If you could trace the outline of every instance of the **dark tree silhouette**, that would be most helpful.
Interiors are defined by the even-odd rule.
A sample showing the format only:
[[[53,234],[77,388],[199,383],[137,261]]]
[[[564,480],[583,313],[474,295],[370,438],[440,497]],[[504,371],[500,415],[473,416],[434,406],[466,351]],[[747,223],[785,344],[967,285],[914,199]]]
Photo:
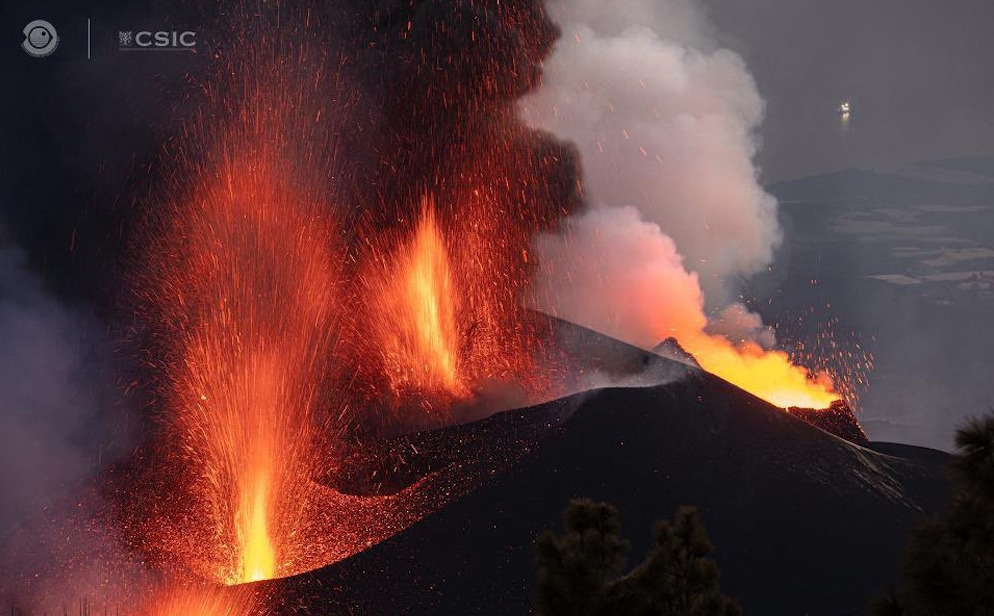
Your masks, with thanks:
[[[573,500],[564,513],[564,534],[560,538],[550,531],[541,535],[536,542],[539,581],[538,616],[593,616],[606,613],[608,606],[606,602],[608,588],[619,577],[623,562],[623,555],[628,546],[619,536],[620,527],[619,514],[616,508],[606,503],[597,503],[587,500]]]
[[[972,421],[958,431],[956,437],[957,452],[953,458],[954,491],[948,512],[944,516],[926,521],[914,530],[903,566],[904,585],[901,593],[889,601],[877,600],[870,612],[875,616],[977,616],[994,614],[994,413],[982,419]]]
[[[902,607],[902,603],[893,587],[886,595],[874,598],[871,602],[869,611],[871,616],[904,616],[904,611]]]
[[[628,546],[620,537],[619,512],[610,504],[575,499],[564,513],[564,533],[560,538],[551,532],[543,533],[536,542],[539,575],[538,616],[738,616],[741,612],[736,602],[723,596],[720,590],[718,569],[711,558],[712,546],[695,508],[680,507],[673,522],[663,521],[656,528],[654,545],[644,562],[626,574],[622,574],[623,556]]]

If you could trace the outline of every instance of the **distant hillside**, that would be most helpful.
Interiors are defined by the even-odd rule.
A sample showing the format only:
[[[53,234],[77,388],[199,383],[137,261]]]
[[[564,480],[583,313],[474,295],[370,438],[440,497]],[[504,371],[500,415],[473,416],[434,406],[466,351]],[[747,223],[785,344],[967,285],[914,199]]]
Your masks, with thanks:
[[[898,441],[947,449],[952,447],[952,433],[959,422],[994,405],[994,382],[988,377],[994,369],[994,329],[987,324],[994,309],[994,158],[965,157],[879,169],[855,169],[776,184],[768,188],[779,199],[784,239],[771,270],[749,281],[745,294],[768,323],[777,325],[778,339],[788,347],[796,341],[809,348],[829,322],[845,348],[852,331],[877,358],[858,416],[872,439]]]

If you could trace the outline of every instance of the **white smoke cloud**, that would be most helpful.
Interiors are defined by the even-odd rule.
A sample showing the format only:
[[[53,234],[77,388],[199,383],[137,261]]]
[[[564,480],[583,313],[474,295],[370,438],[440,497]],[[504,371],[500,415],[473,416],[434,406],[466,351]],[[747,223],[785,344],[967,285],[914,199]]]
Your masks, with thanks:
[[[776,346],[776,338],[774,330],[763,323],[762,319],[758,314],[749,311],[747,307],[740,303],[732,303],[727,306],[709,321],[706,331],[711,334],[722,336],[737,344],[747,341],[753,341],[765,348],[772,348]]]
[[[760,187],[752,160],[757,146],[755,130],[761,120],[764,107],[753,80],[740,57],[727,50],[713,48],[706,23],[690,3],[677,0],[624,0],[613,2],[552,0],[548,8],[564,33],[544,67],[543,86],[520,104],[524,121],[575,143],[583,159],[585,197],[596,207],[636,206],[647,223],[654,223],[675,242],[688,270],[697,273],[710,307],[723,308],[733,297],[737,281],[766,268],[780,239],[775,200]]]

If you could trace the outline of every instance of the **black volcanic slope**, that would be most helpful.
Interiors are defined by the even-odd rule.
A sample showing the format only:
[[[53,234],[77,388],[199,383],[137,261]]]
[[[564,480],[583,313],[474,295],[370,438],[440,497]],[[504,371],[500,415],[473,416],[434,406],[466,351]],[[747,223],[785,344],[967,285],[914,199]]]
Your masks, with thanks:
[[[584,497],[609,501],[621,508],[625,535],[633,542],[630,563],[640,560],[650,541],[652,521],[672,514],[679,504],[697,504],[713,539],[726,591],[740,599],[748,616],[860,614],[869,596],[885,587],[893,577],[908,532],[918,518],[941,507],[946,495],[944,456],[900,447],[882,447],[880,452],[854,445],[824,432],[716,378],[698,372],[672,383],[645,388],[605,389],[490,418],[484,422],[421,436],[440,444],[452,435],[464,441],[476,424],[492,434],[495,423],[524,421],[549,427],[546,435],[530,442],[529,451],[509,469],[485,478],[475,490],[396,536],[353,557],[309,574],[267,583],[280,602],[273,609],[280,614],[434,615],[522,616],[531,612],[535,589],[533,539],[541,530],[561,528],[561,511],[571,498]]]

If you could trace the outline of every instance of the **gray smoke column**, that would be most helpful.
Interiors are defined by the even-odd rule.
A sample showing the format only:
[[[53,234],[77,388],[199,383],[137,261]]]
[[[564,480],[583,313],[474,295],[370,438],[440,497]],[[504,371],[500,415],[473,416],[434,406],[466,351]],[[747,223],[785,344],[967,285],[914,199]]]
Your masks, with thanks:
[[[41,282],[25,269],[22,251],[4,243],[0,237],[0,388],[0,474],[4,488],[0,496],[0,533],[40,513],[89,472],[96,457],[84,449],[87,409],[93,398],[87,393],[80,352],[80,327],[78,322],[43,289]]]
[[[126,449],[129,440],[121,405],[114,403],[108,344],[104,331],[81,310],[70,308],[50,294],[40,278],[29,269],[24,251],[8,242],[0,226],[0,487],[0,603],[33,613],[54,612],[61,602],[74,602],[119,576],[108,575],[107,562],[111,555],[120,562],[118,545],[98,538],[106,533],[95,520],[102,507],[87,484],[104,465],[111,462]]]
[[[547,235],[537,239],[536,248],[543,266],[538,283],[538,302],[558,314],[617,335],[644,347],[659,343],[659,335],[692,324],[696,332],[706,327],[705,313],[721,313],[708,330],[734,339],[742,337],[770,344],[768,330],[734,303],[738,282],[768,266],[780,239],[775,200],[760,187],[753,159],[757,145],[755,132],[765,108],[752,78],[739,55],[713,46],[706,23],[690,3],[677,0],[623,0],[616,2],[550,0],[549,12],[562,29],[562,36],[544,65],[542,86],[520,104],[521,115],[528,124],[573,142],[581,154],[583,173],[582,187],[589,208],[565,222],[562,232],[578,234],[572,239]],[[613,297],[620,300],[609,309],[597,310],[596,305]]]

